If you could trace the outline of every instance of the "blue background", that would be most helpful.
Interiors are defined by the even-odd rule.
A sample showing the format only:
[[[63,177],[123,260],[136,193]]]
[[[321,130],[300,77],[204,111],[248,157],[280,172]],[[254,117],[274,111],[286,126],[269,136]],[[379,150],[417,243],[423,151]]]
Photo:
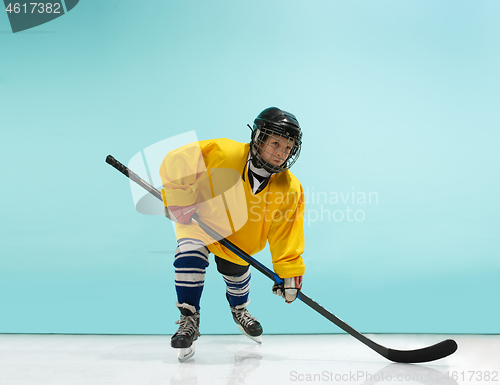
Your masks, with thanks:
[[[199,139],[226,137],[244,142],[250,138],[247,125],[267,106],[277,106],[295,114],[304,130],[304,150],[292,170],[308,192],[307,212],[363,210],[364,220],[319,220],[306,222],[306,273],[303,291],[361,332],[398,333],[499,333],[499,174],[500,36],[499,1],[391,1],[387,0],[331,1],[97,1],[86,0],[55,21],[12,35],[6,12],[0,12],[0,150],[1,164],[0,333],[125,333],[168,334],[177,329],[172,260],[176,244],[171,225],[164,217],[136,213],[127,180],[103,161],[109,153],[125,163],[144,148],[172,136],[195,130]],[[336,333],[340,330],[298,301],[290,306],[271,294],[271,281],[254,271],[250,310],[262,322],[266,333]],[[202,302],[202,333],[238,333],[229,313],[222,279],[211,265]],[[312,197],[317,193],[377,193],[378,201],[369,203],[312,203]],[[258,254],[259,260],[270,266],[268,251]]]

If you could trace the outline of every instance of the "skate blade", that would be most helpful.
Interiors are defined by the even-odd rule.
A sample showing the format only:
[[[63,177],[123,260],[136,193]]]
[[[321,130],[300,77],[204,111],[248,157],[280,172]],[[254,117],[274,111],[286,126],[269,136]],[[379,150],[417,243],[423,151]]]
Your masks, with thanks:
[[[177,349],[177,357],[179,361],[180,362],[184,362],[194,356],[195,352],[194,342],[189,348],[185,348]]]
[[[262,342],[262,340],[261,336],[252,336],[246,333],[242,326],[237,324],[237,326],[241,332],[254,341],[259,344],[263,343]]]

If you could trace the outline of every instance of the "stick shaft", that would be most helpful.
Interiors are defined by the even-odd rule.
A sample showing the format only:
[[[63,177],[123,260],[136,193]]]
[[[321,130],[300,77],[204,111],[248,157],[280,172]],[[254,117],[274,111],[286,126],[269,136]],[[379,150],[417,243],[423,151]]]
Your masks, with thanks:
[[[418,362],[426,362],[436,360],[447,356],[456,351],[457,347],[455,341],[451,340],[443,341],[435,345],[416,350],[402,351],[387,348],[373,341],[356,330],[303,293],[299,291],[298,298],[305,304],[332,322],[346,332],[387,359],[397,362],[413,363]],[[235,254],[272,280],[279,284],[284,282],[278,275],[257,260],[223,237],[200,219],[196,212],[192,217],[205,232]],[[107,156],[106,162],[159,199],[162,200],[161,192],[146,182],[140,177],[110,155]]]

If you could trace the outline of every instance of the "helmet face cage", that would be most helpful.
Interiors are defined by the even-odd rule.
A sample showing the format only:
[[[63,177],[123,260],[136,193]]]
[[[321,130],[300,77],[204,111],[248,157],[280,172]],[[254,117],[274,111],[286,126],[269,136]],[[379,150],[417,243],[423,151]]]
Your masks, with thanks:
[[[284,130],[280,127],[270,127],[258,126],[254,124],[251,143],[252,159],[254,166],[262,168],[271,173],[280,173],[290,168],[296,161],[300,153],[301,143],[301,134],[298,130],[299,135],[290,135],[290,132]],[[283,159],[283,163],[269,163],[266,159],[274,158]],[[279,143],[280,149],[269,143]]]

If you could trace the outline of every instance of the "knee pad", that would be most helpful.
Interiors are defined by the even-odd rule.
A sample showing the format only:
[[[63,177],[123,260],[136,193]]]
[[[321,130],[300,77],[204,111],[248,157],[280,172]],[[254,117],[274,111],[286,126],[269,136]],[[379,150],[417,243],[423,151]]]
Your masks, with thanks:
[[[249,270],[249,266],[247,265],[245,266],[236,264],[229,261],[223,259],[217,256],[215,256],[215,260],[217,265],[217,270],[222,274],[226,276],[239,276],[245,273]]]

